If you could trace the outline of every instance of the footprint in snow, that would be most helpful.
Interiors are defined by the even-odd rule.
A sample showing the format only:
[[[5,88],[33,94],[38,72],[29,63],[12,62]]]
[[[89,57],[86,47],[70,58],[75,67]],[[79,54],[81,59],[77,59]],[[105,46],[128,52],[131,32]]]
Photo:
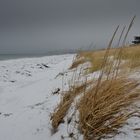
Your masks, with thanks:
[[[8,117],[14,114],[12,113],[4,113],[4,115],[1,111],[0,114],[1,115],[5,117]]]

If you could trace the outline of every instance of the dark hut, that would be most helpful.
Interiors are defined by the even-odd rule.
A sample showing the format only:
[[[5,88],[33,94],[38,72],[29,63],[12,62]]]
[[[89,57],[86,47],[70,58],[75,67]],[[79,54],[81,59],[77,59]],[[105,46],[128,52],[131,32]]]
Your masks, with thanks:
[[[134,39],[135,40],[131,42],[134,44],[140,44],[140,36],[135,36]]]

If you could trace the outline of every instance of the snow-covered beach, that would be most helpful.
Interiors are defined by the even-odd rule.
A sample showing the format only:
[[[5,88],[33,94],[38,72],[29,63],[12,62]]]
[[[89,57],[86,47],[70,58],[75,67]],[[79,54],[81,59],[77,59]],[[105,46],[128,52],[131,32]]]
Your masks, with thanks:
[[[62,89],[62,78],[61,73],[67,71],[72,62],[74,54],[69,54],[67,55],[49,56],[37,58],[29,58],[10,60],[0,61],[0,140],[33,140],[60,139],[56,136],[51,136],[50,114],[56,106],[58,104],[60,96],[58,95],[52,95],[52,92],[58,88]],[[68,79],[69,76],[65,73],[64,77]]]
[[[60,101],[62,90],[68,89],[69,82],[72,78],[73,70],[68,69],[71,65],[73,61],[75,54],[65,54],[67,55],[62,55],[48,56],[36,58],[23,58],[10,60],[6,60],[0,61],[0,125],[0,140],[44,140],[48,139],[50,140],[71,139],[68,136],[68,131],[77,133],[77,138],[81,140],[83,139],[82,135],[75,129],[72,122],[69,127],[67,124],[68,115],[66,115],[64,123],[60,125],[56,133],[52,134],[52,128],[50,119],[53,112],[56,107]],[[140,121],[138,117],[134,116],[128,120],[128,123],[120,129],[121,133],[110,139],[111,140],[122,140],[120,139],[133,140],[131,139],[139,140],[140,138],[139,131],[135,132],[133,130],[140,127]],[[99,72],[95,72],[86,76],[88,76],[88,80],[99,76]],[[74,103],[69,110],[68,114],[72,114],[74,109]],[[84,68],[88,68],[88,63],[81,66]],[[57,90],[60,94],[52,94]],[[84,76],[80,79],[84,78]]]

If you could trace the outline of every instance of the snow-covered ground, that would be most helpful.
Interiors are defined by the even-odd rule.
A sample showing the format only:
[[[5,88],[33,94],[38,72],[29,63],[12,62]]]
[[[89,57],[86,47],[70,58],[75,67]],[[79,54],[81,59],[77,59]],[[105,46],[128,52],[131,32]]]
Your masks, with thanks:
[[[38,58],[27,58],[14,60],[0,61],[0,140],[33,140],[60,139],[56,136],[51,136],[50,114],[56,106],[58,104],[60,96],[58,95],[54,95],[51,93],[58,88],[62,89],[62,79],[68,79],[71,77],[67,73],[67,68],[71,65],[74,55],[69,54],[67,55],[50,56]],[[65,70],[65,74],[63,77],[62,74]]]
[[[21,59],[0,61],[0,140],[52,140],[71,139],[67,136],[71,133],[75,133],[77,139],[82,140],[82,135],[78,131],[75,125],[75,119],[77,120],[78,118],[73,118],[70,124],[67,123],[69,116],[72,116],[75,110],[75,101],[72,105],[68,113],[64,119],[66,121],[60,125],[57,132],[52,135],[52,131],[50,119],[51,114],[59,102],[61,95],[61,91],[68,88],[69,80],[71,80],[73,74],[73,70],[68,70],[73,60],[74,55],[70,54],[66,54],[68,55],[49,56],[37,58],[27,58]],[[124,127],[120,129],[121,133],[110,139],[112,140],[140,140],[140,118],[136,116],[128,120],[128,123]],[[95,73],[87,75],[88,79],[96,78],[99,76],[99,72],[95,72]],[[59,88],[60,90],[60,94],[52,94]],[[85,77],[80,77],[80,79],[75,79],[78,80],[85,81]],[[80,67],[76,69],[77,73],[80,73],[81,68]],[[136,127],[137,131],[133,131]],[[76,117],[79,115],[76,113]],[[135,77],[135,75],[131,77]]]

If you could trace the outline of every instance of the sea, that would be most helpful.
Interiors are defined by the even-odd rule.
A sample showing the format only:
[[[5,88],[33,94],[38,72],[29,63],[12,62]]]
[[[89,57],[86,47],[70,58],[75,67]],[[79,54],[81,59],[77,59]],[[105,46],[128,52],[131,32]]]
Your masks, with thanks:
[[[24,58],[29,58],[38,57],[49,56],[49,54],[0,54],[0,61],[5,60],[15,59]]]

